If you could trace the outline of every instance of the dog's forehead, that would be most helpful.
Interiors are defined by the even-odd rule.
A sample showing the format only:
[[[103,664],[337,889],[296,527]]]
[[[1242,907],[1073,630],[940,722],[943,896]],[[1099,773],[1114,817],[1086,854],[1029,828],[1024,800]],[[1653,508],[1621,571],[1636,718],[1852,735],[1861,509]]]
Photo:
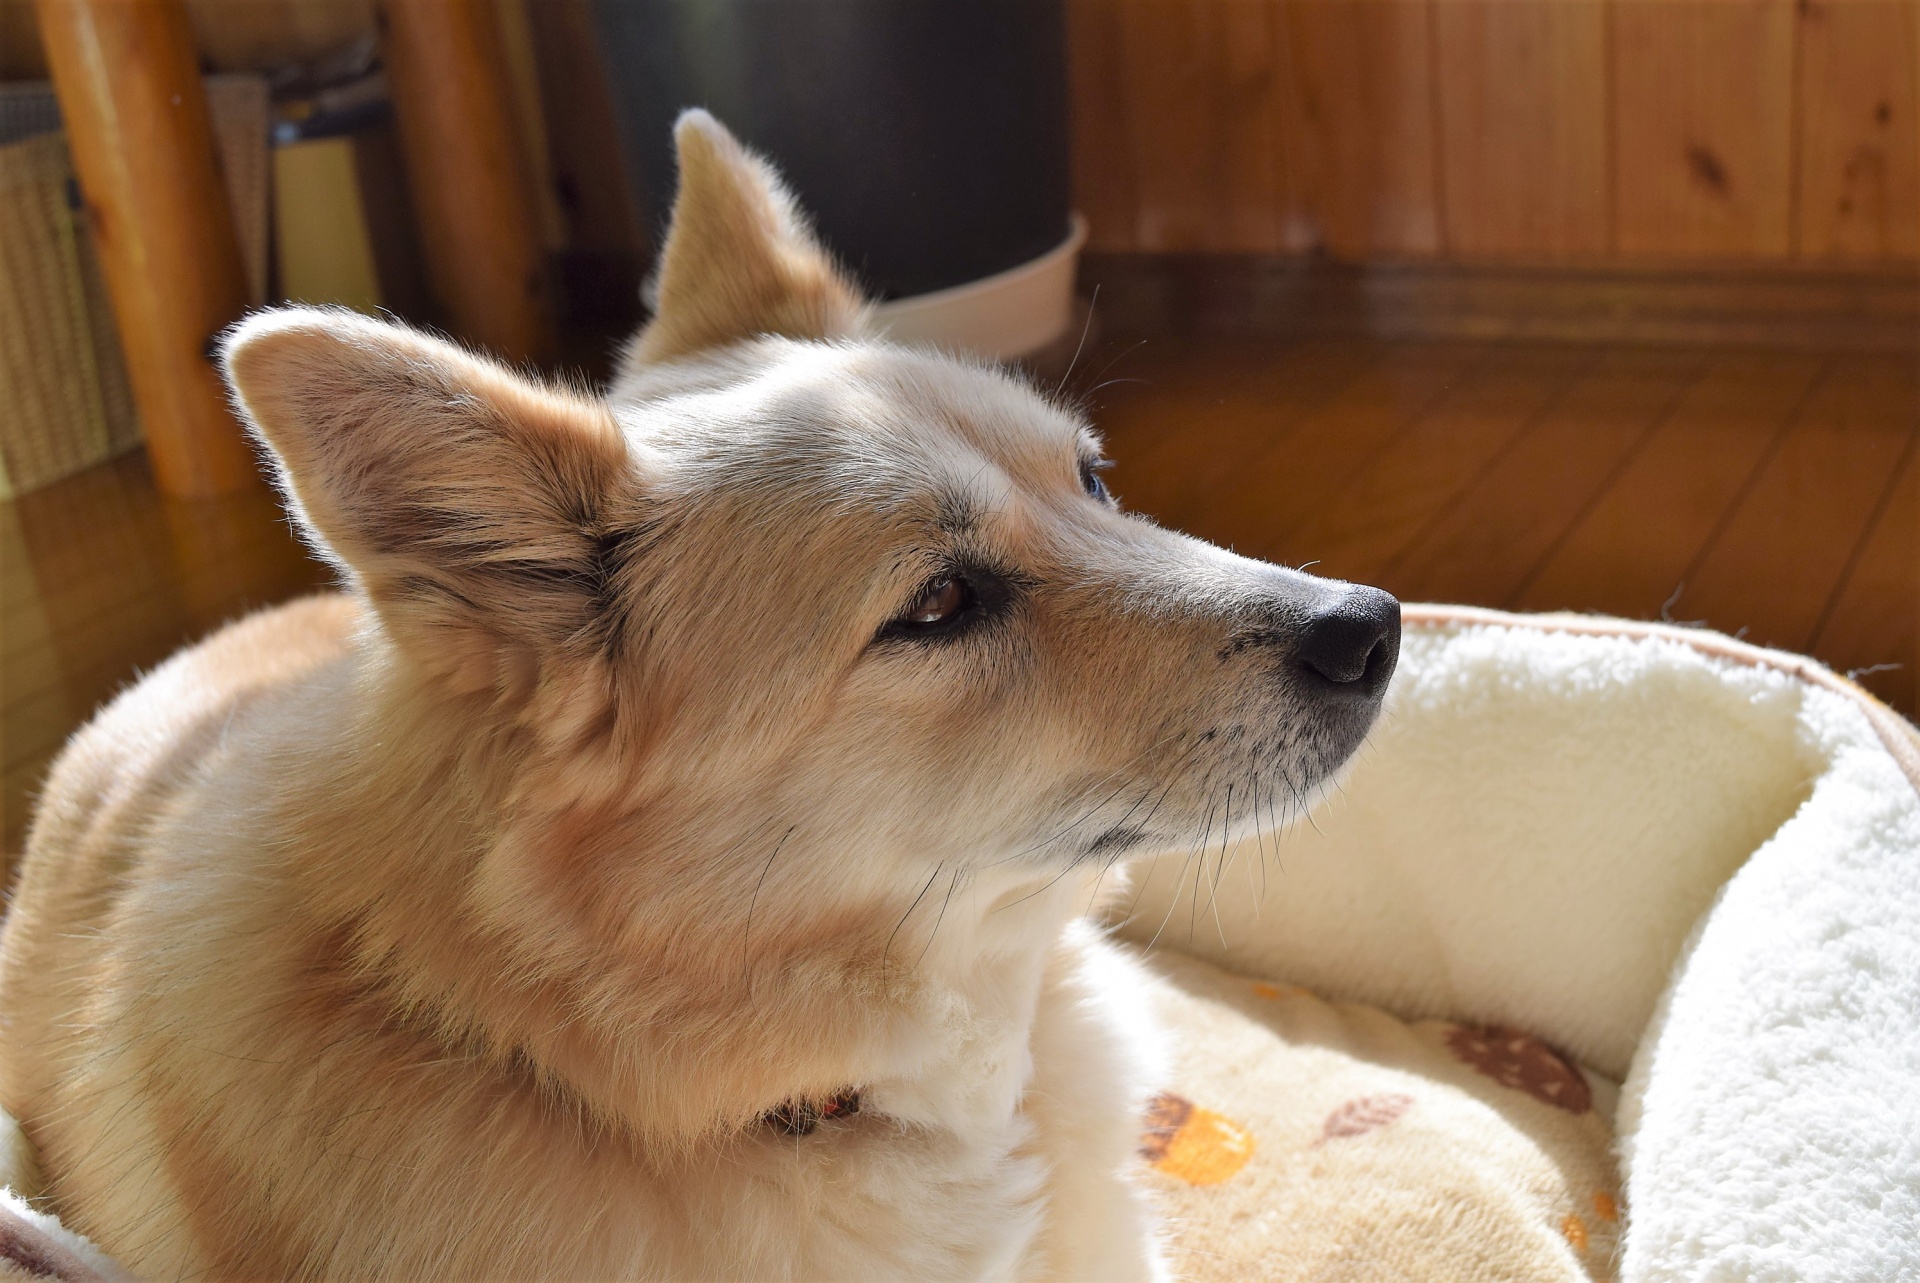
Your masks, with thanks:
[[[777,471],[795,482],[807,477],[868,491],[892,481],[905,489],[924,491],[930,483],[946,489],[992,494],[1013,487],[1056,485],[1073,476],[1074,461],[1091,446],[1091,434],[1083,422],[1000,370],[932,353],[877,343],[829,344],[766,340],[714,367],[707,378],[686,378],[667,395],[617,411],[631,436],[652,452],[720,478]]]
[[[940,427],[997,462],[1016,466],[1035,461],[1050,472],[1076,453],[1087,429],[1080,420],[1037,394],[1028,384],[1000,369],[909,349],[877,348],[862,354],[861,366],[892,414],[919,424]]]

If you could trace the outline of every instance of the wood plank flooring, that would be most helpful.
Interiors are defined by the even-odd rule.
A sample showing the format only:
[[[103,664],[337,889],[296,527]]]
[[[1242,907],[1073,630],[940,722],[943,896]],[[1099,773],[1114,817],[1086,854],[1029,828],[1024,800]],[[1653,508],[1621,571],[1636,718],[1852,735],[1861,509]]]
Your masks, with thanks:
[[[1452,600],[1527,610],[1565,608],[1696,622],[1818,656],[1911,715],[1920,602],[1920,382],[1912,354],[1826,354],[1545,343],[1111,336],[1082,358],[1079,379],[1118,466],[1109,479],[1128,506],[1248,553],[1380,585],[1410,600]],[[160,499],[142,457],[134,454],[0,507],[0,702],[4,702],[5,850],[17,853],[31,796],[63,739],[121,686],[180,645],[249,609],[312,589],[329,577],[300,550],[266,492],[197,505]]]
[[[1113,362],[1089,400],[1117,465],[1109,480],[1128,506],[1243,552],[1382,586],[1409,600],[1456,601],[1522,610],[1568,609],[1697,623],[1824,659],[1911,716],[1920,603],[1920,380],[1912,353],[1838,354],[1555,344],[1191,338],[1109,339],[1090,363]]]

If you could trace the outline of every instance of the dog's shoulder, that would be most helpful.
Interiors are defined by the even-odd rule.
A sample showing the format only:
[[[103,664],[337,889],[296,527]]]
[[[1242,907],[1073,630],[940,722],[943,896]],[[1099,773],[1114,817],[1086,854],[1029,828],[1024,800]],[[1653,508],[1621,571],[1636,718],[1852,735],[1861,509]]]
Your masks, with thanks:
[[[241,713],[342,658],[361,624],[363,607],[349,595],[314,595],[242,618],[176,655],[116,697],[70,740],[52,767],[41,796],[7,918],[2,981],[17,973],[33,941],[48,932],[51,949],[68,933],[88,930],[105,910],[145,829],[228,738]]]
[[[122,693],[68,743],[50,774],[28,851],[50,846],[48,830],[62,829],[69,838],[94,825],[99,809],[142,787],[163,786],[197,764],[238,710],[343,657],[362,618],[363,607],[348,595],[329,593],[307,597],[242,618],[178,654]]]
[[[127,995],[113,976],[108,925],[128,891],[144,884],[135,867],[155,858],[152,835],[223,753],[235,754],[236,730],[251,716],[299,718],[299,700],[279,699],[346,657],[364,615],[353,597],[328,593],[303,599],[241,619],[173,657],[118,696],[70,741],[55,764],[44,788],[0,942],[0,1011],[6,1012],[8,1036],[0,1047],[0,1106],[24,1119],[69,1119],[75,1111],[64,1107],[76,1070],[97,1060],[102,1046],[75,1016]]]

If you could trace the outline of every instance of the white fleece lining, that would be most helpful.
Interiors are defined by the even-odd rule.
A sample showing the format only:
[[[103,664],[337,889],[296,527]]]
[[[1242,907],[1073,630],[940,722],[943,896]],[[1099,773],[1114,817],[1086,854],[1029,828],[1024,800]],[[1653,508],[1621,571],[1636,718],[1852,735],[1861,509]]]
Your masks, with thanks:
[[[1524,1027],[1626,1082],[1618,1119],[1629,1216],[1621,1279],[1920,1279],[1920,798],[1858,696],[1804,660],[1705,637],[1595,621],[1414,610],[1389,712],[1338,798],[1278,842],[1208,853],[1204,867],[1176,852],[1135,875],[1141,896],[1126,933],[1335,997],[1378,1004],[1406,1018],[1441,1016]]]
[[[1920,811],[1910,782],[1879,744],[1857,705],[1818,689],[1808,693],[1800,729],[1830,764],[1804,805],[1732,878],[1684,952],[1671,987],[1647,1028],[1625,1087],[1617,1121],[1630,1216],[1622,1279],[1905,1280],[1920,1278]]]

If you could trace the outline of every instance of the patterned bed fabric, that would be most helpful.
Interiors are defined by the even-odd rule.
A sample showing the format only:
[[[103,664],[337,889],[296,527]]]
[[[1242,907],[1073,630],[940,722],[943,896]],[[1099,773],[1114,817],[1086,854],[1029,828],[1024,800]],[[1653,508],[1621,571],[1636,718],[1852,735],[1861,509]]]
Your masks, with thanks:
[[[1176,1046],[1175,1090],[1154,1100],[1141,1150],[1166,1224],[1177,1276],[1206,1283],[1258,1277],[1284,1282],[1353,1277],[1540,1283],[1610,1279],[1623,1216],[1609,1122],[1618,1086],[1521,1031],[1436,1021],[1404,1023],[1373,1007],[1328,1003],[1300,987],[1242,978],[1169,950],[1150,960],[1160,979],[1158,1011]]]

